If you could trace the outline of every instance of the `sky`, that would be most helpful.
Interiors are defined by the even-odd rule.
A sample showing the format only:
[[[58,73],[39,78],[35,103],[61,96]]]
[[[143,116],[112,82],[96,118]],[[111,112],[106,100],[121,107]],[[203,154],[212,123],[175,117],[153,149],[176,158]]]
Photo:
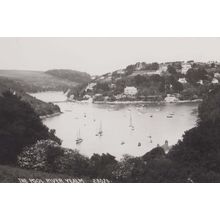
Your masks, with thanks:
[[[99,75],[119,69],[124,68],[129,65],[138,62],[159,62],[192,60],[197,61],[206,61],[213,60],[220,61],[220,38],[147,38],[134,38],[119,37],[115,38],[0,38],[0,69],[36,70],[40,70],[45,71],[49,69],[70,69],[88,72],[93,75]]]

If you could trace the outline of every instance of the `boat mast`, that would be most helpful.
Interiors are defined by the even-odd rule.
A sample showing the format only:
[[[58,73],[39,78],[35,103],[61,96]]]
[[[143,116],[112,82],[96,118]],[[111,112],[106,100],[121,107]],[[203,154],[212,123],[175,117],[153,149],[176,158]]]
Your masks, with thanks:
[[[100,126],[99,133],[102,133],[102,122],[100,122]]]
[[[79,128],[78,135],[78,139],[81,139],[80,133],[80,129]]]
[[[129,127],[133,127],[132,122],[132,117],[130,112],[130,122]]]

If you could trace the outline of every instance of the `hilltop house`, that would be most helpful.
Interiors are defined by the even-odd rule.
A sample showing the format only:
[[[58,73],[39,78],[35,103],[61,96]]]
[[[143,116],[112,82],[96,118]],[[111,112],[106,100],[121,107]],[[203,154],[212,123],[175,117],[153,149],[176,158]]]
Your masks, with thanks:
[[[124,90],[124,94],[128,96],[135,96],[136,95],[138,91],[136,87],[125,87]]]
[[[191,64],[187,63],[182,63],[182,71],[181,69],[182,73],[182,74],[186,74],[189,69],[191,68]]]
[[[124,69],[120,69],[116,71],[118,75],[119,74],[125,74],[125,70]]]
[[[167,65],[165,64],[159,64],[159,69],[156,71],[156,75],[157,74],[161,75],[162,72],[166,72],[167,70]]]
[[[144,63],[139,62],[135,64],[135,70],[143,70],[145,66]]]

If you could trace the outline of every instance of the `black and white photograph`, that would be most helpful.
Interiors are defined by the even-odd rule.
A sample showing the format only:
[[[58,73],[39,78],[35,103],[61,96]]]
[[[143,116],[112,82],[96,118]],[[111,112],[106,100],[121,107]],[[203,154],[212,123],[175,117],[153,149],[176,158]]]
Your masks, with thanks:
[[[220,182],[220,50],[220,38],[214,38],[136,37],[114,37],[110,38],[98,37],[48,37],[18,37],[8,38],[0,38],[0,182],[25,183],[209,183]]]
[[[179,0],[91,0],[0,0],[0,194],[1,220],[39,220],[43,219],[60,220],[74,219],[81,220],[132,220],[136,219],[163,220],[219,220],[220,146],[220,46],[219,12],[220,4],[218,0]]]

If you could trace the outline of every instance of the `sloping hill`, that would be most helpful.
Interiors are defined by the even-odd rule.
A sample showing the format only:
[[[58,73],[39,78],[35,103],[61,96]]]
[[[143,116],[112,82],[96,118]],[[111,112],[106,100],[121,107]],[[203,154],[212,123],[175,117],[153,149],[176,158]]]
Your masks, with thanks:
[[[51,90],[54,91],[66,90],[69,88],[75,87],[77,85],[81,83],[88,82],[90,81],[90,77],[89,74],[76,71],[68,70],[50,70],[45,72],[41,71],[18,70],[17,70],[0,70],[0,76],[6,77],[10,79],[12,79],[21,86],[25,92],[34,92]]]
[[[69,82],[82,83],[88,83],[91,79],[90,75],[88,73],[84,72],[76,71],[77,70],[63,69],[56,69],[52,70],[49,70],[45,72],[47,74],[55,77],[59,79],[66,80],[71,81]]]
[[[28,102],[39,116],[43,116],[60,112],[60,110],[58,106],[51,103],[46,103],[31,96],[25,93],[22,86],[18,82],[14,82],[14,81],[5,77],[0,77],[0,95],[5,91],[9,90],[16,93],[19,97],[20,96],[23,101]]]
[[[93,101],[161,101],[165,100],[167,95],[183,100],[202,99],[212,87],[220,83],[220,63],[205,63],[189,61],[173,61],[175,62],[159,63],[151,63],[139,62],[135,64],[127,66],[126,68],[107,73],[103,75],[98,76],[85,85],[74,88],[69,92],[68,96],[80,100],[93,99]]]

